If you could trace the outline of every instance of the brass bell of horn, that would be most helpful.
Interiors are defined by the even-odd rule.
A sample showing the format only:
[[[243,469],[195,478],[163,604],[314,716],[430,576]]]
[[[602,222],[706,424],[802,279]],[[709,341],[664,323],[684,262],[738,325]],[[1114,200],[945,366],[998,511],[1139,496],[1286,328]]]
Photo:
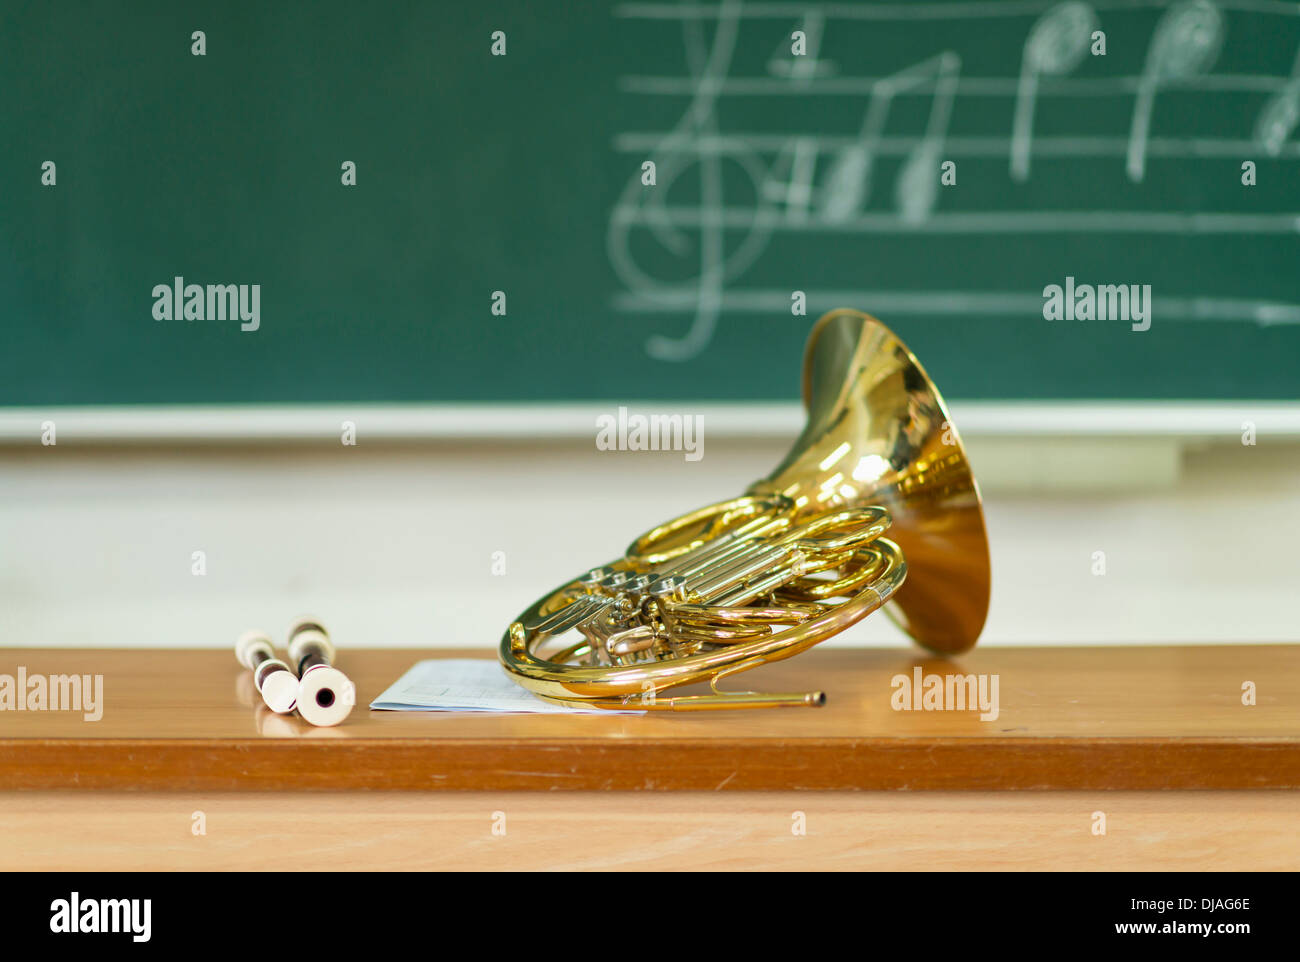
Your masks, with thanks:
[[[883,323],[863,313],[841,309],[826,314],[814,325],[805,352],[802,383],[807,425],[782,463],[740,497],[691,512],[643,534],[618,561],[592,569],[538,601],[509,626],[499,648],[500,660],[514,680],[543,698],[587,708],[692,710],[822,705],[824,693],[720,692],[717,683],[727,676],[795,655],[847,628],[882,606],[922,646],[942,654],[962,652],[975,645],[986,617],[990,588],[990,562],[980,495],[960,440],[939,393],[915,357]],[[661,695],[667,690],[708,681],[711,693]]]

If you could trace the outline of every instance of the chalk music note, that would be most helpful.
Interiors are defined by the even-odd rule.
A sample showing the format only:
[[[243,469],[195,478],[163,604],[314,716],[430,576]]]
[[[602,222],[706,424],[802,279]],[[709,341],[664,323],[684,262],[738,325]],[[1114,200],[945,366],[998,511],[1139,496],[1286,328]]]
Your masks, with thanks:
[[[1245,145],[1227,135],[1151,136],[1155,99],[1169,89],[1262,91],[1269,95],[1252,131],[1257,152],[1300,161],[1300,55],[1289,76],[1227,71],[1210,76],[1224,43],[1225,18],[1210,0],[1140,0],[1136,5],[1161,9],[1138,75],[1080,76],[1099,14],[1124,4],[1094,0],[996,0],[961,5],[975,22],[987,18],[1013,24],[1009,39],[1023,44],[1019,75],[963,77],[959,46],[884,77],[864,67],[828,79],[819,49],[833,21],[841,42],[855,28],[871,50],[870,23],[883,19],[912,25],[918,36],[938,7],[924,4],[845,4],[801,10],[778,4],[744,6],[737,0],[681,0],[676,4],[623,4],[619,16],[653,22],[676,21],[685,39],[686,76],[631,75],[620,80],[629,94],[686,97],[686,109],[671,130],[628,131],[615,137],[615,149],[641,164],[647,157],[657,162],[657,186],[631,175],[612,212],[607,238],[610,263],[623,287],[612,303],[619,312],[679,316],[690,329],[672,338],[648,332],[647,354],[665,361],[688,361],[706,350],[724,313],[783,312],[795,285],[778,280],[783,265],[770,261],[771,282],[742,284],[777,235],[785,232],[831,253],[849,236],[867,242],[921,229],[963,251],[1004,238],[1025,250],[1038,235],[1110,238],[1120,256],[1141,249],[1127,246],[1126,236],[1195,235],[1207,243],[1216,235],[1296,235],[1296,214],[1283,211],[1215,211],[1183,206],[1162,209],[1078,208],[1073,200],[1057,199],[1062,209],[1007,209],[995,191],[969,210],[936,211],[939,165],[945,157],[1008,158],[1012,179],[1025,180],[1034,161],[1050,156],[1085,164],[1117,156],[1134,182],[1143,178],[1147,158],[1239,157]],[[1041,307],[1019,289],[986,293],[901,284],[897,287],[830,288],[862,273],[828,255],[825,285],[840,300],[861,300],[920,317],[998,315]],[[860,98],[856,130],[774,130],[767,124],[721,132],[721,104],[730,96],[750,104],[754,95],[822,102],[832,98]],[[1171,320],[1300,325],[1300,304],[1247,294],[1228,298],[1187,291],[1165,301]],[[1095,103],[1120,91],[1135,94],[1128,140],[1089,132],[1038,132],[1036,106],[1066,98]],[[780,47],[757,76],[731,76],[739,26],[768,22]],[[948,129],[958,91],[966,102],[1005,103],[1011,111],[1010,129],[968,132],[956,137]],[[1216,0],[1240,20],[1266,15],[1269,23],[1295,24],[1294,11],[1270,0]],[[891,136],[897,99],[930,111],[923,136]],[[893,184],[897,212],[865,209],[881,179],[880,165],[896,158],[902,162]],[[812,58],[787,57],[791,24],[802,24]],[[1027,34],[1013,25],[1031,6],[1034,18]],[[986,35],[972,30],[972,43],[986,43]]]
[[[796,136],[787,140],[768,169],[762,185],[761,196],[764,211],[772,210],[778,205],[784,207],[787,222],[804,222],[808,220],[809,208],[813,198],[813,183],[819,155],[819,148],[814,138]]]
[[[773,76],[790,79],[806,84],[816,77],[833,76],[836,72],[836,65],[831,61],[819,60],[820,43],[824,32],[824,14],[818,10],[813,10],[805,14],[798,28],[805,34],[806,50],[802,55],[794,55],[791,48],[791,36],[784,37],[767,64],[768,73]]]
[[[1217,57],[1223,38],[1223,19],[1218,9],[1208,0],[1185,0],[1166,11],[1157,24],[1148,52],[1135,103],[1127,156],[1127,172],[1131,181],[1141,182],[1144,178],[1147,143],[1156,94],[1160,87],[1174,82],[1191,79],[1208,70]]]
[[[935,84],[925,133],[903,162],[896,185],[895,196],[902,219],[909,224],[923,221],[933,208],[937,189],[939,156],[946,138],[962,62],[955,52],[947,51],[879,80],[872,85],[867,109],[855,142],[839,150],[832,161],[823,184],[818,214],[824,223],[842,223],[850,220],[861,212],[870,194],[873,164],[895,96],[928,83]]]
[[[1088,3],[1071,1],[1056,5],[1039,18],[1032,27],[1025,43],[1015,105],[1010,155],[1010,173],[1015,180],[1022,181],[1028,179],[1039,76],[1057,76],[1069,73],[1077,67],[1089,48],[1092,34],[1097,27],[1096,15]]]
[[[1277,156],[1285,143],[1294,132],[1300,122],[1300,49],[1298,49],[1290,78],[1285,86],[1270,97],[1263,107],[1256,123],[1255,140],[1269,156]]]

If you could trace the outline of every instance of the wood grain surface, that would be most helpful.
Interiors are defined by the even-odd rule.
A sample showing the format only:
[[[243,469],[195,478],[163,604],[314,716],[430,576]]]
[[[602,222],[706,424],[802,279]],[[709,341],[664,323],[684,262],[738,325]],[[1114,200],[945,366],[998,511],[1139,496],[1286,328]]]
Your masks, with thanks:
[[[721,790],[1029,789],[1098,790],[1300,788],[1300,646],[985,648],[946,662],[899,650],[819,650],[749,673],[746,683],[760,690],[826,690],[825,708],[684,714],[606,715],[508,715],[372,712],[364,707],[414,663],[424,657],[491,656],[487,651],[344,650],[338,664],[357,684],[359,706],[342,727],[316,730],[297,719],[272,715],[258,705],[249,677],[226,651],[0,649],[0,673],[103,674],[104,717],[91,723],[75,712],[0,711],[0,789],[106,789],[131,791],[388,790]],[[975,711],[893,711],[891,678],[918,665],[927,673],[985,673],[998,675],[1000,715],[983,722]],[[1242,705],[1241,689],[1247,680],[1257,685],[1256,705]]]
[[[219,870],[719,870],[1280,870],[1300,870],[1300,792],[874,792],[632,793],[568,792],[94,793],[66,791],[0,793],[0,870]]]

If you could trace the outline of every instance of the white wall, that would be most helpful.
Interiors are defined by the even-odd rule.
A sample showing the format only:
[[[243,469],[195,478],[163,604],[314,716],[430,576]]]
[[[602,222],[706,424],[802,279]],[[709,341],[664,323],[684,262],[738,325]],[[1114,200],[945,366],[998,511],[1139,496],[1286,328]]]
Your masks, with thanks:
[[[279,631],[295,616],[308,611],[325,619],[341,646],[494,647],[507,623],[538,596],[587,567],[616,557],[635,534],[684,510],[738,493],[777,462],[788,442],[774,439],[709,440],[703,460],[688,464],[678,452],[597,452],[592,441],[366,443],[354,447],[314,444],[164,446],[69,444],[0,446],[0,646],[225,646],[249,626]],[[995,594],[983,644],[1290,642],[1300,637],[1296,599],[1300,592],[1300,445],[1262,441],[1255,447],[1221,443],[1172,455],[1157,442],[1128,441],[1155,451],[1150,479],[1132,485],[1136,452],[1072,442],[968,437],[977,475],[983,480],[993,559]],[[1115,490],[1037,490],[1025,481],[1030,465],[1058,475],[1076,470],[1081,456],[1100,478],[1130,476]],[[833,643],[905,644],[887,619],[877,615]],[[206,551],[207,576],[191,575],[191,555]],[[507,575],[491,574],[492,552],[506,552]],[[1105,551],[1107,574],[1092,575],[1093,551]]]

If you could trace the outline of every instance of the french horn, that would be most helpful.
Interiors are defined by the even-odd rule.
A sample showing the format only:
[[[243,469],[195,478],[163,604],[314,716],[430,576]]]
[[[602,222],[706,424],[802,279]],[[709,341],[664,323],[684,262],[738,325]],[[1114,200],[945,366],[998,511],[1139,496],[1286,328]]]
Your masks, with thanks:
[[[717,685],[729,676],[799,654],[882,608],[920,645],[939,654],[959,653],[974,646],[985,622],[990,588],[990,562],[980,495],[962,444],[935,384],[897,336],[873,316],[841,308],[818,319],[806,345],[802,383],[807,425],[783,461],[742,496],[687,513],[636,538],[621,559],[589,570],[538,601],[509,625],[498,652],[512,679],[543,698],[583,708],[674,711],[823,705],[824,692],[722,691]],[[706,681],[710,689],[702,693],[679,693],[674,690]]]

